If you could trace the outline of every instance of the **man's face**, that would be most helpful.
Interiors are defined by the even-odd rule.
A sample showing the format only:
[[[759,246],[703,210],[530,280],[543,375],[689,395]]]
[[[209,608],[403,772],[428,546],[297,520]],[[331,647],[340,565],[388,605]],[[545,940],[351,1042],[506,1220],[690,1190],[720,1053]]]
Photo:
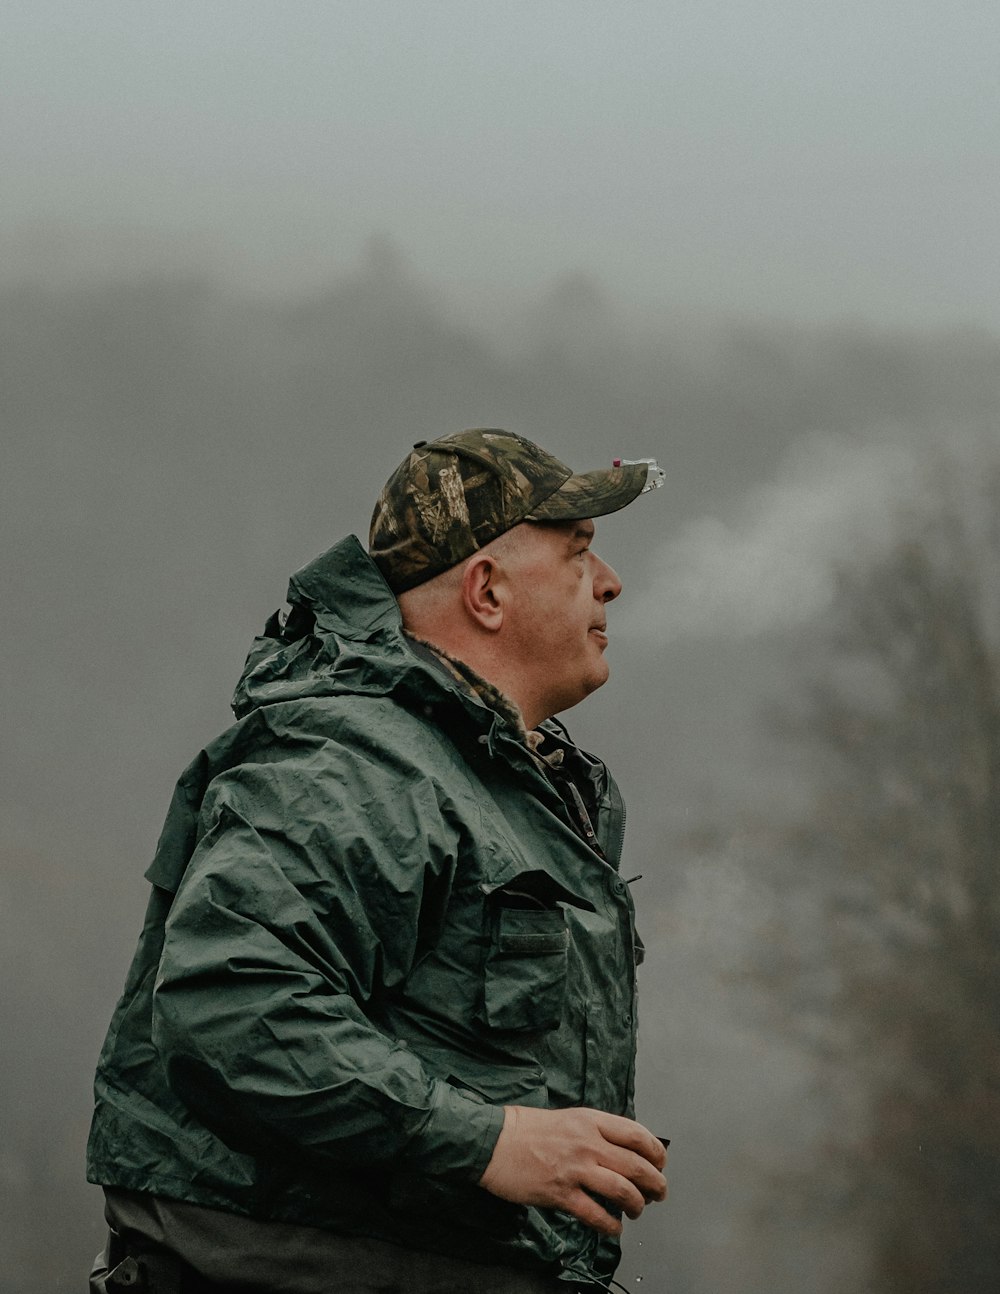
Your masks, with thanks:
[[[607,680],[609,670],[603,654],[608,644],[605,605],[619,595],[622,585],[616,573],[591,550],[595,524],[589,520],[560,523],[524,523],[518,528],[517,543],[509,567],[513,596],[508,614],[507,645],[523,671],[525,690],[534,699],[536,712],[547,718],[578,703]]]

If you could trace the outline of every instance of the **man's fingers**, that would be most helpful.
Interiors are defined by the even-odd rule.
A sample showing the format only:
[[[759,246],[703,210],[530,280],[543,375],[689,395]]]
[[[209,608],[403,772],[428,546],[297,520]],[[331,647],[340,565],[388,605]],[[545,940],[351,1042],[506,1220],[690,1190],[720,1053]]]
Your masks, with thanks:
[[[597,1166],[588,1177],[587,1186],[597,1194],[622,1210],[630,1219],[635,1220],[641,1215],[647,1201],[633,1183],[613,1170]]]
[[[598,1119],[597,1126],[602,1136],[610,1143],[632,1150],[659,1171],[665,1166],[667,1153],[661,1141],[639,1123],[621,1116],[602,1113]]]
[[[586,1225],[603,1234],[611,1236],[620,1236],[623,1229],[621,1221],[609,1213],[593,1198],[586,1191],[579,1189],[574,1191],[558,1207],[563,1211],[571,1214]]]
[[[601,1165],[631,1182],[647,1203],[665,1199],[667,1192],[667,1186],[663,1174],[638,1153],[608,1143],[600,1159]]]

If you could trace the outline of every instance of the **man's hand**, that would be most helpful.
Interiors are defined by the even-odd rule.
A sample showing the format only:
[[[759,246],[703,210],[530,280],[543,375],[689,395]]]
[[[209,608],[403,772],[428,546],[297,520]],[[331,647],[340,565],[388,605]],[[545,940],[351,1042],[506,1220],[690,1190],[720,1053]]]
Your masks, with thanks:
[[[668,1189],[662,1172],[668,1156],[662,1143],[642,1125],[630,1119],[587,1108],[552,1110],[506,1105],[504,1123],[490,1161],[479,1184],[497,1196],[516,1203],[562,1209],[596,1230],[609,1235],[620,1235],[623,1226],[591,1196],[598,1195],[633,1219],[638,1218],[647,1203],[665,1199]]]

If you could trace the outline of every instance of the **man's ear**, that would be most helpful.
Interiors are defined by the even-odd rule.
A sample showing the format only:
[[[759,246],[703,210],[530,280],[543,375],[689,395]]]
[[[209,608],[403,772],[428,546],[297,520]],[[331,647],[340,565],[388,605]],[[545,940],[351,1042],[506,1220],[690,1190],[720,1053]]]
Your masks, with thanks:
[[[477,553],[467,562],[462,579],[462,600],[467,613],[481,627],[489,632],[497,632],[502,624],[504,612],[502,585],[503,577],[498,563],[487,553]]]

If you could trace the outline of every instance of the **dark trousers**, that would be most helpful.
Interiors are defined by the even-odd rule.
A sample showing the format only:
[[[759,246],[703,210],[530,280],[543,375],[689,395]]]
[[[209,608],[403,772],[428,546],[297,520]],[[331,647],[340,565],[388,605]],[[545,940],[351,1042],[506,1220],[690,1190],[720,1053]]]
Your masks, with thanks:
[[[90,1275],[89,1294],[223,1294],[223,1286],[209,1281],[167,1249],[136,1235],[120,1233],[112,1228],[104,1249],[96,1258]],[[238,1294],[234,1286],[226,1286],[227,1294]]]
[[[210,1281],[167,1250],[149,1247],[141,1242],[129,1245],[113,1230],[104,1251],[97,1256],[90,1277],[89,1294],[259,1294],[253,1287]],[[377,1290],[379,1294],[411,1294],[397,1283],[372,1285],[366,1281],[365,1285],[331,1287],[329,1294],[368,1294]],[[607,1286],[555,1282],[551,1288],[563,1294],[601,1294]],[[540,1288],[531,1278],[524,1278],[532,1283],[519,1286],[527,1294]],[[462,1294],[472,1294],[473,1288],[462,1283]],[[458,1291],[460,1287],[450,1284],[436,1288]],[[519,1287],[510,1285],[511,1294]]]
[[[106,1188],[109,1241],[105,1253],[98,1256],[90,1280],[90,1294],[575,1294],[576,1289],[600,1291],[604,1287],[563,1281],[551,1276],[406,1249],[377,1240],[337,1236],[311,1228],[258,1221],[155,1196]]]

